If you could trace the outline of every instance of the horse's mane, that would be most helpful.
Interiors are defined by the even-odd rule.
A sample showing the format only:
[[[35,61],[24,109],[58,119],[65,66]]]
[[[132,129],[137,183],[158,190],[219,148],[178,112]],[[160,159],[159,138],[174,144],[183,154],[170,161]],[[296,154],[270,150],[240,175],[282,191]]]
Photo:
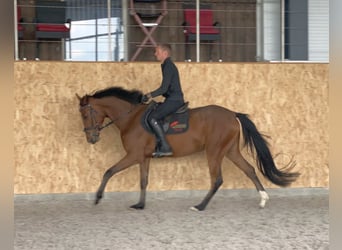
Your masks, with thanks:
[[[96,91],[95,93],[91,95],[91,97],[96,98],[110,97],[111,96],[116,97],[120,99],[124,100],[133,104],[138,104],[142,101],[141,100],[143,94],[141,91],[133,89],[134,90],[127,90],[121,87],[110,87],[105,89]]]

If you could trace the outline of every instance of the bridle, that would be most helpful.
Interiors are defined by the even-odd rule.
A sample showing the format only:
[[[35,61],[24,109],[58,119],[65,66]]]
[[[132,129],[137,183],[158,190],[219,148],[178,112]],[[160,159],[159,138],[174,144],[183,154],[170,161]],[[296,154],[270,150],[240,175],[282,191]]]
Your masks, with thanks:
[[[81,110],[88,108],[90,110],[89,113],[90,116],[92,121],[92,126],[84,128],[83,131],[85,132],[93,130],[95,130],[98,132],[114,123],[120,119],[124,117],[132,112],[136,105],[131,105],[131,108],[126,112],[124,112],[118,115],[115,119],[111,119],[108,123],[103,126],[102,125],[101,123],[100,125],[96,119],[96,117],[97,111],[90,105],[92,104],[88,104],[81,106],[80,109]]]

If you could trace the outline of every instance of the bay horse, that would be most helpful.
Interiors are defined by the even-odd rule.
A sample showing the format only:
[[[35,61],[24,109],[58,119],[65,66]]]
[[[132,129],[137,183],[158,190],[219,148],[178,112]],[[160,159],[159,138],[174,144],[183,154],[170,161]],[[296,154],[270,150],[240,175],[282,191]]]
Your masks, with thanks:
[[[240,151],[240,133],[243,134],[244,145],[252,152],[255,157],[258,168],[263,175],[273,183],[279,186],[287,186],[298,178],[299,173],[291,171],[295,165],[292,160],[282,169],[277,168],[264,135],[259,133],[254,123],[249,119],[248,115],[231,111],[223,107],[215,105],[210,105],[194,108],[189,108],[189,128],[186,132],[175,135],[167,135],[167,139],[173,150],[173,157],[179,157],[188,155],[205,150],[207,158],[211,183],[210,190],[201,202],[190,209],[198,211],[204,210],[216,192],[223,183],[221,165],[224,157],[229,158],[237,167],[241,169],[254,184],[261,197],[259,205],[262,209],[269,199],[268,195],[256,174],[254,167],[243,157]],[[93,94],[87,94],[82,97],[76,94],[79,100],[79,107],[84,127],[86,138],[89,143],[94,144],[99,141],[101,129],[113,123],[119,129],[122,142],[126,155],[110,168],[106,170],[96,194],[95,205],[101,200],[107,183],[113,175],[136,164],[140,165],[140,197],[138,202],[130,207],[136,209],[144,209],[148,182],[150,160],[155,149],[155,138],[153,134],[147,132],[141,124],[141,119],[148,105],[140,102],[143,93],[138,90],[127,90],[121,87],[112,87],[97,91]],[[109,118],[111,122],[103,126],[104,118]]]

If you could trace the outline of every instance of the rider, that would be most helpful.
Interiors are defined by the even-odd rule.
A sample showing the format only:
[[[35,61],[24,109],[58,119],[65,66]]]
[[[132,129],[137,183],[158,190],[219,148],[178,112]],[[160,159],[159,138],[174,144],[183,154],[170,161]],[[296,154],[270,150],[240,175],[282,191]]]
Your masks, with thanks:
[[[142,102],[146,102],[150,99],[161,95],[165,98],[163,102],[153,111],[149,117],[149,122],[155,134],[161,145],[155,149],[157,150],[151,155],[154,157],[170,156],[173,155],[172,150],[165,137],[165,135],[160,123],[161,119],[174,112],[184,104],[183,92],[181,87],[178,69],[171,59],[171,46],[168,44],[160,44],[155,48],[155,52],[154,54],[157,60],[161,62],[162,77],[163,77],[160,87],[153,91],[142,96]]]

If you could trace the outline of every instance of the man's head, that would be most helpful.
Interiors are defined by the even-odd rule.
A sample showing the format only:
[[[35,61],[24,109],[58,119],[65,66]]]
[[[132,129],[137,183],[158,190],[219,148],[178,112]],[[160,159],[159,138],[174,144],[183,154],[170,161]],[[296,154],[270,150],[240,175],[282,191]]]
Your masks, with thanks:
[[[157,60],[163,63],[165,59],[171,56],[171,46],[168,44],[160,44],[155,48],[155,52],[154,54]]]

